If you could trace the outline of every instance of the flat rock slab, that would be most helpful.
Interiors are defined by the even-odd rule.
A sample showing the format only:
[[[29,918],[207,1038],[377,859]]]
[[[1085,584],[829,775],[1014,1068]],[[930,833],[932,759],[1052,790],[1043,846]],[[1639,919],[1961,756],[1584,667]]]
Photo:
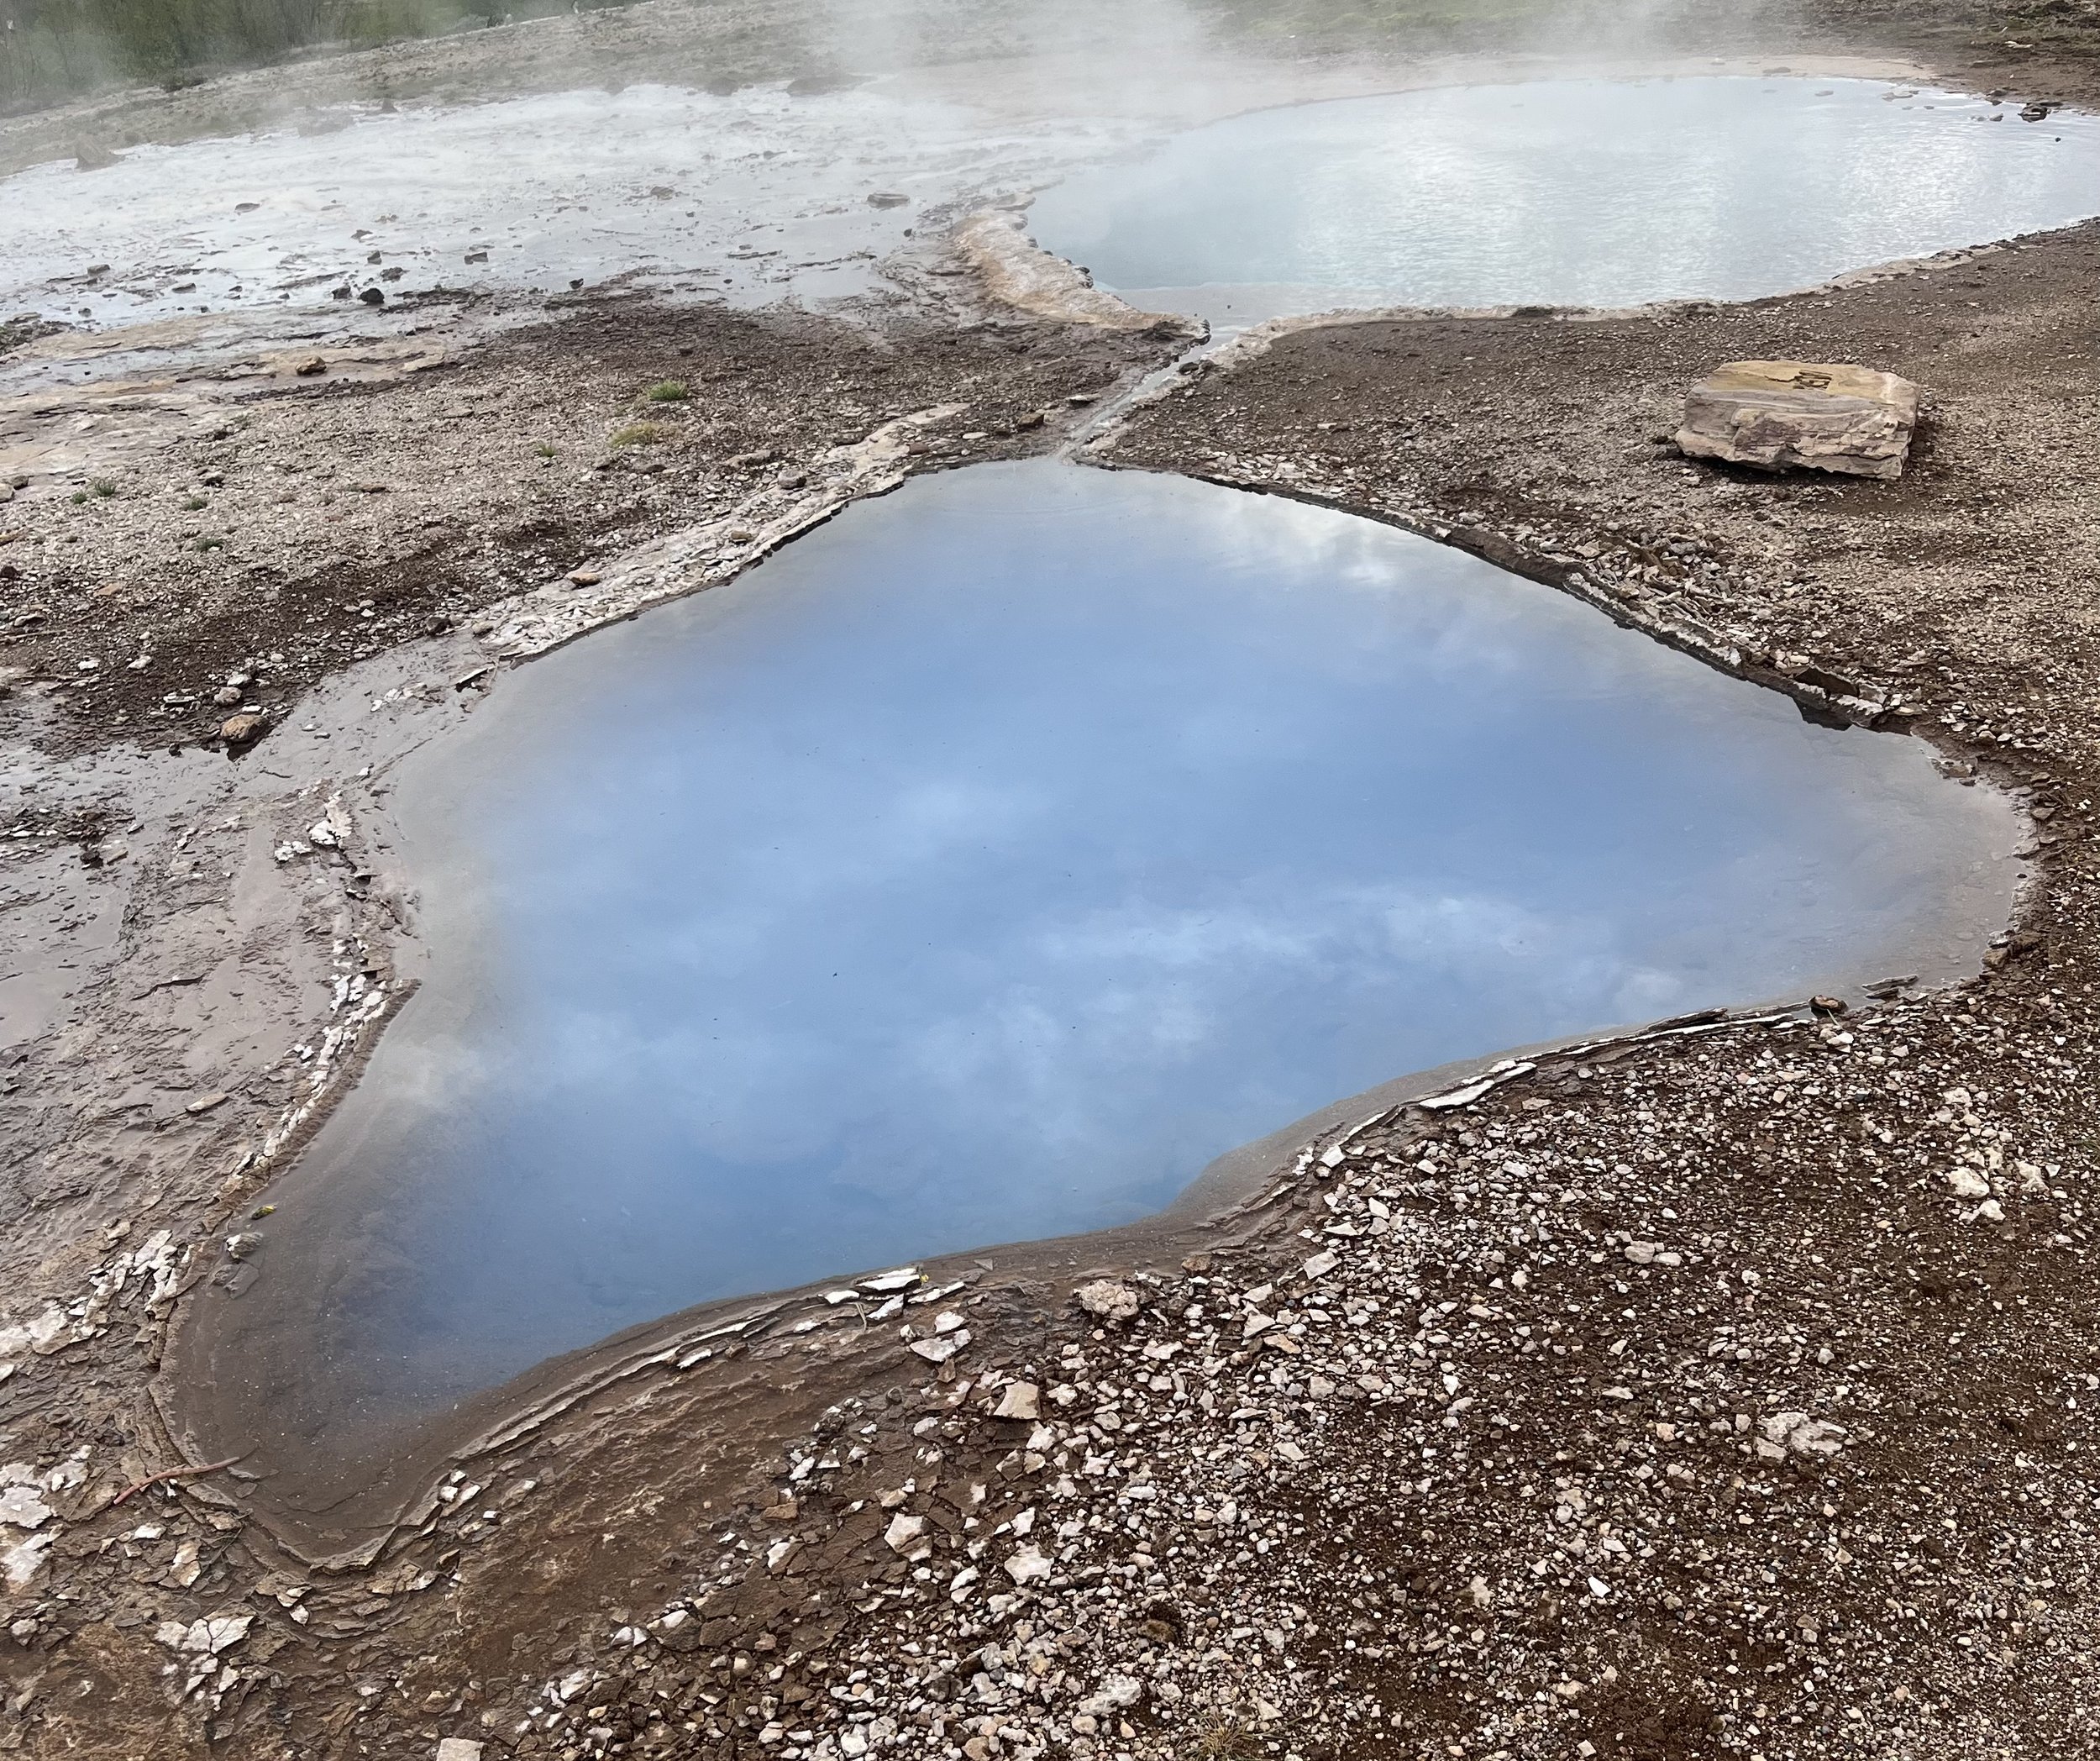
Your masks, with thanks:
[[[1892,374],[1854,365],[1751,360],[1727,364],[1692,389],[1676,441],[1685,454],[1770,470],[1807,468],[1887,479],[1900,477],[1916,423],[1919,387]]]

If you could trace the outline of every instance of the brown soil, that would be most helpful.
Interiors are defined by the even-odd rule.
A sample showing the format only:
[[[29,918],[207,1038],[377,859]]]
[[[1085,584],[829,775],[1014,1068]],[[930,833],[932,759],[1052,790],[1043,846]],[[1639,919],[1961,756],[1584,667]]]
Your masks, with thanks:
[[[2024,795],[2037,822],[2037,885],[1975,984],[1846,1015],[1724,1025],[1551,1058],[1467,1107],[1386,1115],[1332,1158],[1294,1160],[1235,1218],[927,1267],[942,1300],[874,1321],[884,1293],[763,1312],[683,1370],[638,1343],[622,1375],[512,1439],[489,1438],[368,1569],[315,1574],[272,1538],[266,1486],[228,1469],[113,1498],[175,1458],[144,1396],[175,1291],[129,1258],[160,1227],[200,1241],[247,1212],[241,1149],[274,1096],[198,1094],[181,1014],[157,1018],[155,1059],[76,1024],[13,1049],[0,1086],[12,1266],[74,1308],[0,1351],[0,1449],[54,1514],[1,1540],[50,1552],[8,1600],[1,1743],[29,1753],[430,1756],[441,1736],[486,1742],[488,1755],[1595,1757],[2019,1756],[2092,1749],[2100,1328],[2089,1269],[2095,983],[2092,415],[2098,229],[2087,228],[1846,291],[1619,318],[1412,319],[1302,329],[1135,413],[1109,460],[1307,497],[1452,538],[1798,693],[1812,709],[1908,726]],[[182,437],[161,491],[219,469],[274,579],[269,649],[240,622],[244,576],[212,574],[194,616],[178,597],[180,525],[126,497],[18,511],[89,560],[39,565],[51,612],[16,645],[49,675],[92,633],[107,667],[151,623],[160,688],[76,686],[16,701],[69,752],[201,730],[162,698],[276,651],[268,702],[431,618],[466,619],[507,581],[726,505],[744,452],[858,439],[880,415],[967,397],[983,453],[1044,444],[1021,420],[1130,371],[1158,347],[1023,326],[940,337],[625,308],[360,390],[286,389],[235,435]],[[1922,383],[1929,415],[1911,471],[1896,484],[1772,479],[1686,464],[1666,442],[1685,383],[1725,359],[1862,360]],[[748,366],[732,399],[675,415],[692,476],[589,467],[680,345]],[[373,571],[341,588],[263,497],[280,461],[361,476],[370,458],[391,487],[303,507]],[[317,1014],[332,919],[313,903],[249,956],[286,1037]],[[1916,7],[1875,27],[1987,84],[1979,14]],[[1082,1312],[1074,1287],[1113,1254],[1134,1314]],[[2004,75],[2024,95],[2084,90],[2085,63],[2059,58]],[[815,357],[858,385],[851,418],[795,394]],[[175,1008],[189,974],[133,973],[138,1009]],[[97,852],[139,804],[115,799],[91,829]]]
[[[916,410],[956,405],[913,443],[921,468],[1042,449],[1094,394],[1162,356],[1162,342],[935,313],[869,323],[599,300],[468,348],[448,345],[442,329],[379,348],[286,346],[178,379],[101,381],[24,396],[0,411],[0,449],[42,466],[0,514],[0,682],[18,704],[58,710],[43,739],[70,750],[118,740],[208,740],[245,703],[274,721],[316,679],[401,642],[466,623],[482,606],[676,528],[727,514],[760,490],[806,476],[814,456]]]

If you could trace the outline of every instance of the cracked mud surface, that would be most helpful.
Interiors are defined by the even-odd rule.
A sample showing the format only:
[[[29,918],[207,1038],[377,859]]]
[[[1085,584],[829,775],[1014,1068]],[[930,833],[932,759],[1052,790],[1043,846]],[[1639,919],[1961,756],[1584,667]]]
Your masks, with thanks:
[[[466,713],[509,615],[622,586],[566,577],[699,520],[723,534],[695,567],[730,570],[848,480],[876,428],[963,403],[890,434],[885,472],[1041,447],[1167,344],[951,313],[864,325],[605,304],[357,387],[345,369],[115,428],[106,471],[138,473],[143,492],[0,507],[7,607],[49,608],[13,635],[0,920],[76,963],[13,975],[0,1080],[9,1294],[0,1333],[0,1559],[7,1574],[0,1745],[25,1753],[430,1756],[443,1737],[513,1755],[1565,1757],[2017,1756],[2090,1745],[2100,1323],[2091,1292],[2094,993],[2092,360],[2099,230],[2087,227],[1842,292],[1613,319],[1410,319],[1294,330],[1136,409],[1101,447],[1105,463],[1193,472],[1438,531],[1799,695],[1811,709],[1913,728],[2028,802],[2038,875],[2020,918],[1969,986],[1550,1056],[1475,1100],[1323,1135],[1226,1218],[955,1258],[906,1289],[732,1308],[632,1344],[524,1429],[491,1428],[365,1569],[312,1571],[259,1517],[270,1489],[232,1469],[120,1494],[179,1462],[147,1393],[182,1280],[227,1268],[221,1242],[265,1202],[251,1159],[322,1064],[340,1072],[414,966],[414,902],[386,860],[384,761]],[[1664,444],[1683,386],[1720,360],[1773,355],[1871,360],[1924,386],[1927,419],[1912,472],[1895,485],[1774,479],[1689,465]],[[236,553],[182,551],[189,484],[211,473]],[[717,397],[659,413],[643,394],[699,360],[733,368]],[[249,702],[277,720],[237,764],[200,741]],[[662,417],[670,435],[608,453],[615,426]],[[2071,90],[2084,64],[2026,62],[2020,79]],[[842,391],[807,396],[812,358]]]

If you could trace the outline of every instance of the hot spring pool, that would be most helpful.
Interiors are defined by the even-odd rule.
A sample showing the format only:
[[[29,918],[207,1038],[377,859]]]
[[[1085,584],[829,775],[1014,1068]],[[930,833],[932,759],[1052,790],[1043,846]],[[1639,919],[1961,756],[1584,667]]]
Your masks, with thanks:
[[[273,1198],[252,1289],[203,1292],[192,1322],[221,1396],[238,1399],[244,1445],[328,1448],[362,1422],[428,1411],[627,1326],[696,1303],[949,1250],[1109,1226],[1158,1211],[1217,1156],[1400,1074],[1554,1036],[1975,961],[2009,906],[2017,828],[2003,798],[1943,781],[1919,741],[1809,725],[1794,707],[1467,555],[1361,519],[1191,481],[1036,460],[926,477],[847,513],[734,583],[610,628],[505,679],[465,729],[400,772],[396,802],[423,896],[430,971],[350,1095]]]
[[[1861,267],[2062,225],[2100,212],[2100,118],[2068,112],[2023,123],[2017,106],[1860,80],[1710,77],[1453,87],[1255,112],[1175,136],[1146,154],[1081,173],[1040,193],[1028,220],[1037,241],[1141,306],[1197,312],[1221,325],[1340,307],[1557,305],[1619,307],[1666,298],[1741,299],[1807,286]]]

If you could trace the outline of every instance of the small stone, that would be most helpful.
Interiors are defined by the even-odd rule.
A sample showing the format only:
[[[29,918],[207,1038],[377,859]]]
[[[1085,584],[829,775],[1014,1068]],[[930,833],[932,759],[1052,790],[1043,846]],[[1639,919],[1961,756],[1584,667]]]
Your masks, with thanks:
[[[327,371],[327,361],[322,357],[314,355],[299,363],[293,368],[297,376],[317,376],[325,374]]]
[[[238,749],[252,744],[265,732],[269,725],[267,717],[259,712],[244,712],[225,718],[218,728],[218,737],[230,749]]]
[[[1083,1310],[1114,1324],[1126,1322],[1137,1317],[1141,1306],[1137,1294],[1128,1285],[1106,1279],[1095,1280],[1080,1287],[1075,1294]]]
[[[458,1737],[444,1737],[438,1740],[433,1761],[481,1761],[485,1745],[480,1741]]]
[[[19,1590],[26,1588],[41,1571],[55,1537],[49,1535],[33,1535],[10,1547],[0,1548],[0,1579],[9,1590]]]
[[[244,1637],[253,1621],[254,1616],[222,1614],[186,1624],[176,1621],[164,1622],[156,1630],[156,1641],[174,1650],[217,1656]]]
[[[1840,1453],[1850,1434],[1842,1427],[1799,1411],[1785,1411],[1766,1417],[1759,1425],[1762,1436],[1756,1452],[1766,1459],[1781,1459],[1789,1453],[1809,1459],[1826,1458]]]
[[[0,1490],[0,1523],[24,1530],[35,1530],[51,1517],[53,1511],[34,1487],[21,1485],[10,1485]]]
[[[1082,1701],[1079,1709],[1083,1714],[1097,1718],[1111,1716],[1137,1704],[1142,1694],[1142,1685],[1134,1678],[1121,1674],[1111,1674],[1105,1679],[1100,1690]]]
[[[993,1415],[995,1418],[1035,1422],[1040,1417],[1040,1390],[1036,1383],[1016,1382],[1007,1385]]]
[[[875,192],[869,194],[866,198],[868,204],[879,209],[891,209],[908,205],[910,198],[902,193],[891,192]]]
[[[226,1092],[214,1091],[197,1097],[186,1105],[185,1112],[190,1115],[199,1116],[209,1112],[227,1101],[230,1097]]]
[[[909,1552],[922,1540],[927,1526],[926,1517],[900,1512],[892,1519],[885,1534],[885,1543],[893,1551],[901,1554]]]
[[[1305,1262],[1302,1269],[1304,1276],[1309,1280],[1318,1280],[1332,1272],[1340,1263],[1339,1254],[1331,1250],[1316,1254]]]
[[[1945,1172],[1943,1177],[1954,1195],[1962,1199],[1984,1199],[1991,1196],[1991,1188],[1986,1178],[1969,1169],[1958,1167]]]
[[[1047,1579],[1053,1569],[1052,1561],[1032,1545],[1020,1549],[1005,1562],[1004,1570],[1017,1585]]]

